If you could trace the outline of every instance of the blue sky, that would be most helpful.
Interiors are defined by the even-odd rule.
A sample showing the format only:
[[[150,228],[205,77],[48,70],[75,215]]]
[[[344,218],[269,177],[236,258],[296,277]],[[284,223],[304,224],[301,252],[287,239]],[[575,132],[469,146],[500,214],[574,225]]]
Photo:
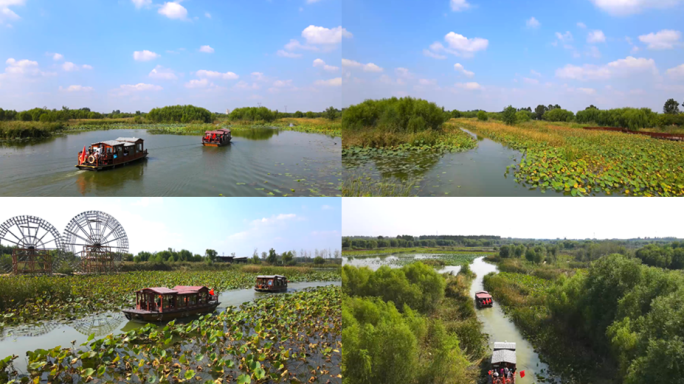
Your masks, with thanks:
[[[132,253],[147,251],[153,252],[169,248],[189,250],[202,256],[207,248],[229,255],[234,252],[239,256],[251,256],[257,247],[259,254],[273,247],[279,254],[288,250],[296,250],[299,254],[302,249],[313,254],[315,249],[339,250],[341,245],[341,199],[321,197],[313,198],[89,198],[7,198],[2,199],[1,223],[14,216],[23,215],[33,215],[48,221],[61,233],[72,218],[82,212],[89,210],[98,210],[108,213],[118,220],[126,231]]]
[[[449,109],[482,109],[498,111],[511,104],[516,107],[557,104],[574,112],[593,104],[600,108],[631,107],[648,107],[661,112],[664,103],[669,97],[684,103],[684,41],[681,36],[684,5],[683,0],[583,0],[561,1],[527,0],[433,0],[427,1],[345,0],[342,13],[343,25],[354,37],[343,42],[343,106],[355,104],[369,98],[396,96],[411,96],[425,98]]]
[[[7,109],[86,107],[102,112],[148,110],[154,107],[179,104],[194,104],[216,112],[239,107],[261,105],[280,110],[320,111],[330,106],[341,107],[340,76],[341,42],[353,36],[341,28],[341,0],[264,0],[240,1],[178,0],[0,0],[0,66],[0,107]]]

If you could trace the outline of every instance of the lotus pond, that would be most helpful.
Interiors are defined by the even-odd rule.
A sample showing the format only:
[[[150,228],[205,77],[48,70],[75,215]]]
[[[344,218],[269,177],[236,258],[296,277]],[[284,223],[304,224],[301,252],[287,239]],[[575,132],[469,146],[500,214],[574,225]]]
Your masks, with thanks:
[[[79,377],[82,381],[157,383],[195,382],[208,383],[236,382],[240,384],[274,382],[307,383],[341,383],[340,367],[341,357],[341,291],[339,287],[327,286],[293,293],[273,295],[235,307],[229,307],[218,315],[207,315],[184,325],[173,321],[161,327],[150,324],[115,335],[111,334],[95,341],[93,335],[84,343],[37,350],[28,353],[28,374],[20,377],[13,364],[18,356],[8,356],[0,361],[0,380],[12,382],[79,382]]]
[[[484,256],[480,253],[451,253],[447,254],[433,253],[395,253],[397,254],[374,256],[353,256],[343,255],[343,264],[359,267],[368,267],[375,271],[381,266],[386,265],[395,268],[399,268],[405,265],[418,261],[436,260],[439,262],[434,264],[435,268],[445,271],[453,271],[458,272],[458,269],[443,268],[450,266],[461,266],[465,264],[469,264],[477,258]]]
[[[12,276],[0,278],[0,309],[4,315],[0,318],[0,326],[22,324],[46,320],[75,319],[89,314],[117,310],[135,304],[135,290],[153,286],[172,287],[178,285],[203,285],[213,288],[219,292],[231,289],[248,288],[253,286],[257,275],[271,272],[287,275],[289,282],[324,281],[339,281],[341,276],[339,271],[316,271],[305,268],[271,268],[250,273],[239,270],[205,271],[171,271],[135,272],[107,275],[49,276]]]

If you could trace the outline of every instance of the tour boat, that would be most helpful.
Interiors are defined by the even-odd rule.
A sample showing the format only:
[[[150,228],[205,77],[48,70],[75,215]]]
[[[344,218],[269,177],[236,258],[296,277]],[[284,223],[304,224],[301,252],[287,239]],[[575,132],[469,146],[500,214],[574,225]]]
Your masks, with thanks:
[[[218,296],[214,295],[214,291],[204,286],[177,286],[172,289],[160,287],[145,288],[136,292],[136,305],[135,309],[122,310],[128,320],[149,321],[165,321],[173,319],[209,313],[213,312],[220,303],[218,300]]]
[[[494,342],[494,349],[491,360],[491,369],[489,372],[489,383],[496,384],[514,384],[516,374],[518,374],[516,364],[516,343],[512,342]],[[506,368],[511,370],[510,378],[501,377],[500,370]],[[524,378],[524,371],[518,373]],[[496,372],[500,375],[497,377],[492,373]]]
[[[83,170],[89,170],[96,171],[113,168],[146,158],[148,154],[147,150],[143,148],[144,139],[132,137],[128,138],[122,137],[115,140],[104,141],[91,144],[88,149],[84,148],[78,155],[78,163],[76,167]]]
[[[476,306],[479,308],[488,307],[492,307],[493,304],[493,300],[491,295],[486,291],[479,291],[475,293],[475,298]]]
[[[219,147],[224,146],[230,143],[232,137],[231,134],[231,130],[226,128],[222,128],[217,130],[211,131],[206,131],[202,139],[202,144],[205,146]]]
[[[259,292],[283,292],[287,291],[288,282],[286,276],[276,275],[261,275],[256,277],[256,281],[255,290]]]

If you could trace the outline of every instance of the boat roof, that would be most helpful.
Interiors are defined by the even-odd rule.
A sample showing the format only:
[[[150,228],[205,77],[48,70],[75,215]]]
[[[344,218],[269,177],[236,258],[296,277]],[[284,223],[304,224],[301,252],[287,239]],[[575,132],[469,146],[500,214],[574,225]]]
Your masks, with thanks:
[[[177,293],[176,291],[165,287],[152,287],[148,288],[145,288],[140,291],[148,290],[159,294],[172,294]]]
[[[483,291],[482,291],[478,292],[476,292],[475,296],[477,297],[481,297],[488,298],[492,296],[487,292]]]
[[[223,134],[232,132],[228,129],[217,129],[219,130],[205,131],[205,134]]]
[[[279,275],[260,275],[256,277],[259,278],[286,278],[285,276]]]
[[[139,141],[143,141],[143,139],[142,138],[130,137],[119,137],[121,138],[117,138],[116,141],[125,142],[131,142],[133,143]]]
[[[516,356],[515,351],[505,350],[495,350],[492,356],[491,363],[499,363],[504,362],[509,363],[516,364]]]
[[[123,143],[125,142],[120,142],[116,140],[106,140],[108,141],[104,141],[93,143],[91,144],[94,145],[103,144],[111,146],[117,146],[125,144]]]
[[[136,142],[141,141],[144,139],[132,137],[130,138],[121,137],[114,140],[109,140],[98,142],[92,144],[90,145],[106,144],[104,145],[115,146],[123,145],[126,146],[134,146]]]
[[[510,350],[515,351],[516,347],[516,343],[512,342],[495,342],[494,345],[494,349],[495,351],[500,350]]]
[[[203,286],[176,286],[172,289],[180,294],[197,293],[201,290],[204,289],[208,289],[207,287]]]

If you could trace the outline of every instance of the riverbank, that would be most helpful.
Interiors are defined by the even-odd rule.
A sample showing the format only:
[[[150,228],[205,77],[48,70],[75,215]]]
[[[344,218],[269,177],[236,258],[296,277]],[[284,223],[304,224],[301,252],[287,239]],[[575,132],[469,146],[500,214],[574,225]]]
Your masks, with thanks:
[[[155,382],[164,377],[174,381],[189,380],[243,383],[285,379],[296,382],[316,382],[341,383],[340,367],[341,355],[341,287],[327,286],[287,294],[267,295],[255,301],[232,307],[216,315],[207,315],[188,323],[171,321],[162,328],[151,324],[93,341],[93,336],[79,346],[40,349],[28,353],[28,373],[25,377],[39,381],[40,377],[47,374],[52,382],[66,380],[75,374],[86,380],[125,381],[133,377]],[[19,357],[15,355],[0,360],[0,378],[3,382],[16,378],[11,363]],[[60,358],[61,364],[52,364],[56,358]],[[313,373],[309,367],[316,367]]]
[[[0,278],[0,292],[4,292],[0,299],[0,310],[5,315],[0,321],[0,326],[20,324],[48,320],[66,319],[80,317],[93,313],[116,310],[134,303],[136,290],[152,286],[201,285],[210,287],[219,291],[253,287],[257,274],[279,274],[287,276],[290,282],[321,281],[332,281],[341,280],[340,270],[319,271],[307,268],[247,266],[218,271],[156,271],[134,272],[106,275],[40,276],[6,276]]]
[[[524,158],[509,167],[519,183],[543,190],[550,189],[571,194],[575,196],[590,195],[595,193],[620,194],[631,196],[684,196],[684,143],[653,139],[646,136],[600,131],[590,131],[565,123],[527,122],[512,127],[499,122],[482,122],[475,119],[460,118],[450,120],[458,125],[517,150],[524,151]]]
[[[487,337],[482,333],[469,292],[470,284],[474,276],[467,268],[462,268],[458,275],[441,275],[419,261],[397,269],[382,267],[374,272],[367,268],[343,267],[343,335],[344,350],[342,362],[342,373],[346,382],[353,384],[371,382],[400,382],[407,383],[430,382],[473,382],[480,376],[479,364],[487,352]]]

